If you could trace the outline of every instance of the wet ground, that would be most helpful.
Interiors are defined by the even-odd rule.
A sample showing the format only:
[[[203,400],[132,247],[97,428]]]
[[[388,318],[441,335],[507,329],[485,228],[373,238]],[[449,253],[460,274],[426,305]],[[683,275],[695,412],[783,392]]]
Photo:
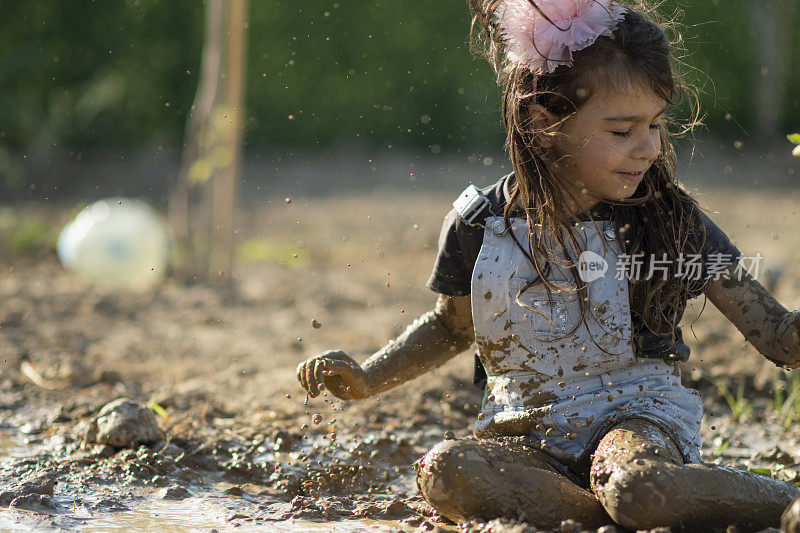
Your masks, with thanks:
[[[532,523],[449,524],[426,507],[416,491],[411,463],[446,435],[467,436],[481,395],[471,384],[472,356],[469,351],[431,374],[378,398],[347,404],[325,396],[305,402],[293,371],[298,362],[325,349],[344,348],[361,361],[433,304],[434,296],[425,289],[441,221],[451,198],[445,195],[407,196],[374,194],[348,199],[279,199],[243,214],[233,290],[168,281],[148,294],[122,294],[90,286],[62,271],[50,248],[35,243],[0,261],[0,529],[140,530],[417,531],[537,531]],[[690,330],[703,299],[687,313],[685,335],[694,352],[684,369],[685,381],[703,391],[707,415],[703,426],[704,458],[793,481],[800,479],[800,383],[763,360],[709,303]],[[706,196],[706,204],[721,212],[711,215],[745,253],[764,255],[772,291],[787,308],[800,307],[800,272],[793,264],[800,237],[789,229],[797,226],[797,193],[747,189]],[[147,406],[158,433],[123,446],[107,444],[98,418],[104,405],[122,397]],[[67,219],[69,208],[35,205],[4,208],[4,238],[25,219],[56,227]],[[565,523],[562,531],[581,531],[575,524]],[[773,388],[776,380],[786,385],[781,393]]]

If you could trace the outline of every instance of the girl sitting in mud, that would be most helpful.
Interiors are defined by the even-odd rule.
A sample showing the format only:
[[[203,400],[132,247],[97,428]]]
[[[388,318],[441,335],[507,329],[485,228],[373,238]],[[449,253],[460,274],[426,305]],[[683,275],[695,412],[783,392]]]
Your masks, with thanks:
[[[800,366],[800,313],[787,311],[740,264],[741,253],[702,211],[677,178],[667,112],[685,87],[673,72],[671,47],[664,30],[643,11],[613,0],[470,0],[475,24],[481,25],[488,56],[504,89],[503,115],[513,172],[485,189],[467,188],[445,219],[429,288],[440,294],[434,309],[413,322],[403,334],[359,365],[343,351],[329,351],[298,365],[298,379],[312,397],[325,389],[345,401],[376,395],[438,367],[476,342],[485,376],[485,393],[472,438],[444,440],[417,462],[419,490],[432,507],[453,521],[517,516],[541,527],[554,527],[567,517],[595,527],[612,521],[635,530],[661,526],[708,527],[734,523],[759,527],[772,526],[799,491],[795,486],[769,477],[700,462],[701,401],[697,391],[682,386],[679,364],[689,356],[679,325],[688,300],[705,294],[763,355],[782,367]]]

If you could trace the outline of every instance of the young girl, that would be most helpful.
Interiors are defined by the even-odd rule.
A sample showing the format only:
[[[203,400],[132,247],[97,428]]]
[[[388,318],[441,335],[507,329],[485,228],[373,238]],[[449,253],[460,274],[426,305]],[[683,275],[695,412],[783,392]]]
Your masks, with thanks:
[[[476,342],[485,379],[485,394],[472,439],[445,440],[418,461],[418,490],[437,511],[453,521],[517,516],[541,527],[554,527],[567,517],[595,527],[612,521],[635,530],[661,526],[708,527],[734,523],[759,527],[772,526],[799,491],[795,486],[768,477],[700,462],[701,401],[697,391],[682,386],[678,364],[690,355],[678,327],[688,300],[704,293],[765,357],[784,367],[800,366],[800,315],[785,310],[738,262],[742,254],[707,216],[677,180],[666,113],[682,87],[672,70],[671,48],[664,31],[643,12],[611,0],[469,0],[488,43],[488,55],[504,88],[503,115],[513,172],[486,189],[467,188],[444,221],[436,263],[428,286],[440,295],[434,309],[416,320],[404,333],[360,365],[342,351],[329,351],[298,365],[298,379],[312,397],[326,389],[340,399],[355,400],[383,392],[439,366]]]

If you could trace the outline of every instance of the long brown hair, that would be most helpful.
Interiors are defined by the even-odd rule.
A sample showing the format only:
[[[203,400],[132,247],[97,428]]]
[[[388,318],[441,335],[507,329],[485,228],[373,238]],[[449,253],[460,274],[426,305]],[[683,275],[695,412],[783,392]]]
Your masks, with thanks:
[[[619,200],[593,195],[612,206],[612,218],[620,247],[629,255],[644,254],[644,258],[667,258],[668,275],[630,281],[632,315],[657,335],[669,335],[674,342],[677,323],[691,294],[696,294],[703,283],[676,276],[679,254],[699,254],[706,238],[698,204],[676,178],[675,155],[672,139],[699,124],[697,92],[677,75],[679,62],[673,49],[680,39],[677,33],[671,45],[663,22],[655,23],[655,11],[644,0],[625,3],[628,9],[611,36],[599,38],[590,46],[573,54],[573,66],[559,66],[551,73],[536,74],[506,59],[495,12],[502,0],[467,0],[473,12],[470,40],[489,60],[504,91],[502,112],[507,134],[505,147],[511,160],[516,183],[504,214],[507,222],[518,205],[523,206],[531,252],[528,258],[540,276],[517,294],[543,282],[550,298],[552,290],[564,290],[547,280],[553,263],[572,271],[582,314],[573,331],[584,322],[589,307],[587,284],[581,280],[574,262],[551,253],[546,239],[540,239],[532,229],[539,223],[543,234],[556,239],[558,249],[565,249],[564,232],[575,251],[581,249],[569,205],[580,205],[558,170],[553,152],[543,147],[536,138],[558,135],[558,127],[596,93],[611,87],[620,89],[645,87],[672,105],[681,99],[689,103],[690,119],[681,126],[666,113],[661,125],[661,152],[631,197]],[[560,119],[555,126],[537,130],[530,116],[530,106],[536,102]]]

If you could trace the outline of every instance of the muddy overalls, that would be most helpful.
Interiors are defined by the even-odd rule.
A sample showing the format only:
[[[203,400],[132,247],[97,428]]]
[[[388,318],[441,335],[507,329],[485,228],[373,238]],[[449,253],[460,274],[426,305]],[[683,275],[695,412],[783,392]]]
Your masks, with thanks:
[[[588,310],[585,323],[572,331],[581,318],[577,292],[552,292],[552,307],[543,284],[518,293],[530,281],[538,278],[534,267],[512,237],[530,254],[526,220],[512,217],[509,229],[502,217],[490,216],[486,219],[482,245],[471,278],[471,298],[475,335],[480,358],[487,372],[487,383],[480,413],[473,430],[477,438],[524,435],[555,457],[570,463],[585,459],[604,432],[621,419],[638,417],[655,423],[673,437],[687,462],[700,462],[702,404],[698,392],[681,385],[679,367],[662,359],[637,358],[632,347],[628,276],[617,274],[619,249],[611,220],[583,222],[574,228],[585,243],[581,257],[591,262],[596,271],[582,276],[588,285]],[[561,287],[575,287],[571,272],[552,264],[550,280]],[[602,271],[603,260],[608,267]]]

